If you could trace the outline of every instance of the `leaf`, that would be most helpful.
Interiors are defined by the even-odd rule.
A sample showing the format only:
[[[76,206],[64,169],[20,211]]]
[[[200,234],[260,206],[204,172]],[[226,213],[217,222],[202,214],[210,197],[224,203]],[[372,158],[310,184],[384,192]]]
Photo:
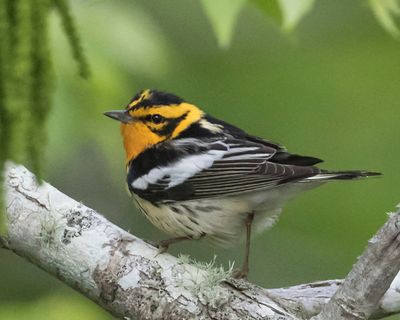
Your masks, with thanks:
[[[282,29],[286,32],[291,32],[298,24],[301,20],[313,7],[315,0],[252,0],[252,4],[253,3],[267,16],[271,17],[281,25]]]
[[[212,26],[220,47],[228,47],[232,38],[235,23],[240,12],[247,0],[202,0],[201,2],[207,16]]]
[[[266,15],[271,17],[275,20],[280,24],[282,23],[282,12],[277,0],[252,0],[252,4],[253,2],[258,8],[260,10]]]
[[[391,35],[396,38],[400,38],[400,30],[395,21],[396,17],[400,16],[400,5],[398,0],[370,0],[369,2],[372,10],[378,20],[383,28]]]
[[[282,12],[283,21],[282,22],[282,29],[287,32],[289,32],[293,30],[304,16],[312,9],[314,4],[314,0],[277,0]]]

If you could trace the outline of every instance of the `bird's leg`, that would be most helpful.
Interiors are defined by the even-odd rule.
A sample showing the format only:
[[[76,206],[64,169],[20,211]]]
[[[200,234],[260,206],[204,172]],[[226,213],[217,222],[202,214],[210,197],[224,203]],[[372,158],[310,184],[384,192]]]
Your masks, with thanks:
[[[200,235],[192,236],[189,235],[185,236],[181,236],[168,239],[162,240],[157,244],[155,245],[159,250],[158,255],[167,251],[170,245],[181,241],[188,240],[198,240],[206,236],[206,233],[201,233]]]
[[[237,271],[233,273],[233,277],[236,278],[247,278],[247,277],[249,270],[249,262],[250,250],[251,232],[251,228],[254,217],[254,212],[250,212],[252,213],[248,213],[245,221],[246,231],[246,239],[245,256],[243,264],[241,270],[237,270]]]
[[[254,212],[252,212],[248,214],[245,224],[246,224],[246,248],[245,259],[242,268],[242,272],[245,278],[247,275],[249,271],[249,262],[250,250],[251,234],[251,230],[252,224],[254,217]]]
[[[194,239],[192,237],[188,236],[179,236],[181,237],[176,237],[162,240],[159,242],[157,246],[159,250],[158,255],[167,251],[170,245],[181,241]]]

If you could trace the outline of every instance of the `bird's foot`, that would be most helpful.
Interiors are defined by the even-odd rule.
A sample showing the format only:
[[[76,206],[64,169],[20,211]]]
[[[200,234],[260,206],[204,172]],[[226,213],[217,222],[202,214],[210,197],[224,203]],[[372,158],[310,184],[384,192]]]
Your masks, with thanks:
[[[247,279],[248,274],[248,270],[240,269],[236,269],[234,270],[233,270],[232,274],[232,278],[237,279]]]
[[[157,255],[156,256],[163,253],[167,251],[169,247],[169,239],[165,240],[162,240],[158,242],[157,241],[149,240],[144,240],[144,242],[158,249]]]
[[[163,240],[159,242],[156,246],[158,249],[158,253],[157,255],[167,252],[169,247],[170,243],[169,239],[165,240]]]

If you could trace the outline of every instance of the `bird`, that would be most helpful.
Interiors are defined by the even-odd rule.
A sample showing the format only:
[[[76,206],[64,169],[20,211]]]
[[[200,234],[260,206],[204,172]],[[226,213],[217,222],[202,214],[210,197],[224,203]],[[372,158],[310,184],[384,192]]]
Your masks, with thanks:
[[[171,244],[185,240],[208,239],[211,244],[227,247],[235,244],[240,240],[245,240],[245,253],[242,268],[235,273],[236,278],[246,278],[249,271],[250,244],[252,233],[266,230],[273,226],[279,216],[286,201],[303,192],[335,180],[350,180],[380,175],[380,173],[361,170],[331,171],[319,168],[317,164],[323,162],[319,158],[291,153],[282,145],[248,133],[236,126],[213,117],[195,105],[173,94],[151,89],[139,91],[122,110],[106,111],[105,115],[120,122],[121,131],[126,157],[126,183],[129,191],[138,207],[152,224],[173,237],[158,242],[160,252],[166,251]]]

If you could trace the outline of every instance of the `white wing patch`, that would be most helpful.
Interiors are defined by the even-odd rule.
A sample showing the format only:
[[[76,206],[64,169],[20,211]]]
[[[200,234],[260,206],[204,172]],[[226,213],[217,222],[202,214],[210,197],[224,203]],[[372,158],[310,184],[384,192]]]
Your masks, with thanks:
[[[166,167],[159,167],[152,169],[149,173],[138,178],[132,182],[132,187],[137,189],[146,190],[150,184],[153,184],[167,176],[169,181],[168,188],[170,188],[180,184],[197,173],[212,166],[214,161],[222,159],[223,155],[228,151],[220,150],[210,150],[206,153],[188,156]]]
[[[222,141],[215,142],[224,148],[211,149],[203,153],[188,156],[167,166],[154,168],[144,175],[134,180],[131,185],[134,189],[146,190],[150,185],[168,181],[168,185],[164,185],[167,190],[168,189],[178,185],[202,171],[211,167],[215,162],[224,158],[224,160],[235,160],[261,158],[263,155],[265,159],[266,154],[257,153],[258,147],[245,147],[237,145],[230,145]],[[181,148],[185,145],[183,140]]]

